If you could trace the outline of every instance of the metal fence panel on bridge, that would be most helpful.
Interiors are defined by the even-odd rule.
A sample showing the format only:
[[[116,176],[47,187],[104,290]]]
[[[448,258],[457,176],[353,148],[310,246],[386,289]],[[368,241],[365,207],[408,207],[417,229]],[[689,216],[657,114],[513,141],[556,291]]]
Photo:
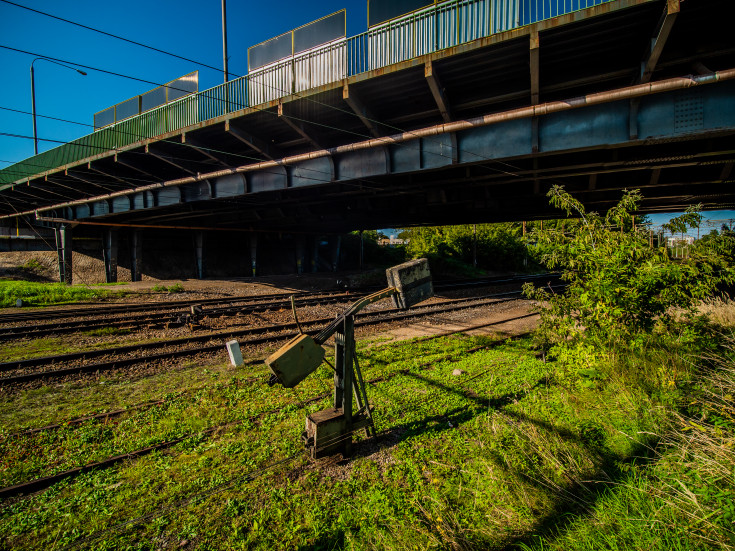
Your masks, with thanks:
[[[224,114],[240,110],[249,106],[248,95],[248,77],[240,77],[209,89],[197,95],[198,103],[198,120],[203,121],[224,115]]]
[[[292,58],[287,60],[278,62],[252,72],[248,76],[249,83],[248,88],[248,105],[253,106],[261,104],[292,94],[293,88],[293,67]]]
[[[610,0],[521,0],[520,20],[516,26],[523,26],[568,13],[588,8],[612,1]]]
[[[294,80],[294,92],[300,92],[326,84],[344,79],[347,75],[347,41],[343,38],[325,46],[296,55],[293,60]]]
[[[454,0],[437,4],[375,27],[367,32],[367,51],[359,53],[367,57],[366,64],[351,51],[349,55],[349,66],[351,73],[376,69],[464,43],[517,27],[521,17],[521,0]],[[350,45],[363,51],[364,45],[358,40],[351,40]]]

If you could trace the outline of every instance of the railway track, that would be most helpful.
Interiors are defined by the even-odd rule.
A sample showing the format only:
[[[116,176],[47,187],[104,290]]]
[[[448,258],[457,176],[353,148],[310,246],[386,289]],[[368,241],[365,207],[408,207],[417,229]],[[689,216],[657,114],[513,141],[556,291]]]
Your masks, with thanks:
[[[295,322],[237,329],[233,327],[224,331],[207,333],[181,338],[133,344],[111,348],[90,350],[55,356],[39,357],[0,363],[0,373],[6,374],[0,378],[0,387],[47,378],[51,379],[87,373],[92,373],[183,357],[211,353],[221,353],[226,340],[237,338],[242,346],[257,345],[286,340],[298,334]],[[409,311],[394,309],[366,312],[356,320],[355,326],[359,327],[389,322],[402,321],[464,309],[500,304],[522,298],[518,291],[461,299],[457,299],[415,308]],[[300,321],[305,332],[315,332],[335,318],[331,317]]]
[[[25,482],[6,487],[0,489],[0,500],[40,491],[45,489],[60,481],[72,478],[89,471],[111,467],[123,461],[141,457],[153,452],[167,449],[191,437],[208,437],[225,429],[253,421],[291,406],[297,405],[303,407],[308,404],[319,401],[331,396],[331,390],[308,398],[258,412],[243,420],[231,421],[212,426],[204,430],[135,450],[60,472],[51,472],[47,475]],[[63,426],[76,425],[94,419],[106,419],[127,413],[135,409],[146,408],[161,404],[165,401],[159,400],[108,413],[85,417],[20,433],[18,435],[57,429]],[[399,370],[382,376],[366,380],[366,384],[375,385],[388,381],[406,372],[406,370]],[[456,361],[460,356],[456,357],[451,355],[419,365],[418,369],[427,369],[441,361]],[[469,349],[465,354],[489,349],[503,341]],[[510,318],[494,322],[498,325],[517,318]],[[259,378],[248,379],[248,384],[257,384]],[[435,338],[457,332],[453,331],[430,337]],[[519,338],[528,335],[525,333],[514,337]],[[473,376],[478,377],[484,375],[486,371]]]
[[[108,329],[134,330],[163,328],[182,325],[199,317],[215,318],[259,313],[290,307],[289,298],[292,294],[279,294],[234,297],[200,300],[177,301],[164,303],[149,303],[88,308],[74,308],[0,314],[0,342],[22,338],[35,338],[73,333],[98,331]],[[435,287],[438,292],[458,289],[515,283],[553,278],[554,274],[488,278],[450,282],[436,283]],[[349,293],[344,291],[322,292],[301,292],[293,294],[299,307],[352,301],[374,290],[371,288]]]
[[[258,301],[247,301],[242,304],[232,305],[239,301],[229,300],[225,306],[204,309],[203,305],[192,302],[188,302],[188,309],[168,309],[162,312],[150,312],[129,316],[111,318],[98,315],[97,319],[73,320],[47,323],[40,325],[26,325],[0,328],[0,341],[21,338],[35,338],[53,335],[94,331],[109,328],[132,330],[162,328],[183,325],[189,320],[201,317],[213,318],[260,313],[275,309],[290,308],[290,298],[281,298],[280,300]],[[321,304],[330,304],[343,302],[365,296],[366,293],[349,294],[343,293],[326,294],[320,293],[316,296],[295,296],[295,302],[300,307]],[[198,314],[191,314],[194,307],[200,309]]]

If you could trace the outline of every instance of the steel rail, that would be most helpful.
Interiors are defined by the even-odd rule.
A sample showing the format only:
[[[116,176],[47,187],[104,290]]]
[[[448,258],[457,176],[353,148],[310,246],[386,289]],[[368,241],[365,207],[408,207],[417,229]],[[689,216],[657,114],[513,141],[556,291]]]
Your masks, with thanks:
[[[262,295],[248,295],[210,299],[203,299],[183,300],[164,302],[149,302],[110,306],[96,305],[92,307],[75,308],[34,310],[30,312],[17,312],[0,314],[0,323],[6,323],[18,321],[42,321],[52,318],[78,316],[101,315],[147,311],[155,311],[183,307],[219,304],[243,301],[250,301],[271,300],[289,296],[293,294],[298,297],[310,293],[302,291],[295,291],[291,293],[287,292]],[[328,291],[321,294],[328,294]]]
[[[199,299],[162,302],[148,302],[108,306],[96,305],[92,307],[56,309],[47,309],[0,314],[0,323],[7,323],[19,321],[42,321],[52,318],[70,316],[79,316],[100,315],[145,311],[154,311],[199,305],[208,305],[230,303],[245,301],[253,301],[285,299],[291,295],[298,297],[321,295],[329,296],[343,294],[351,296],[361,293],[367,293],[378,288],[369,286],[347,290],[305,291],[288,291],[259,295],[246,295],[208,299]],[[455,288],[469,287],[538,279],[557,276],[554,272],[538,274],[524,274],[513,276],[501,276],[453,281],[435,282],[434,286],[436,290],[447,290]]]
[[[94,350],[53,357],[41,357],[4,363],[0,364],[0,371],[15,371],[33,367],[52,365],[75,360],[82,360],[114,354],[125,354],[134,352],[184,344],[193,344],[218,339],[217,343],[198,347],[166,351],[150,355],[117,358],[109,361],[87,364],[52,370],[38,371],[0,378],[0,386],[28,382],[45,378],[55,378],[86,373],[93,373],[148,362],[221,351],[224,339],[267,332],[279,332],[279,334],[252,338],[241,341],[241,345],[258,345],[294,337],[298,334],[295,322],[251,329],[213,333],[192,337],[117,347],[105,350]],[[365,316],[371,319],[357,319],[354,327],[359,327],[434,315],[441,313],[514,301],[522,297],[519,291],[508,293],[502,293],[480,298],[461,299],[410,311],[395,309],[369,313]],[[306,326],[320,326],[333,321],[333,317],[301,322]],[[311,330],[306,333],[316,334],[319,330]],[[530,317],[537,314],[527,314],[519,318]],[[509,298],[498,298],[503,295]]]
[[[287,293],[273,295],[249,296],[198,301],[178,301],[174,303],[145,303],[154,307],[152,310],[146,309],[139,314],[125,315],[129,310],[123,310],[119,316],[111,318],[105,316],[116,314],[116,309],[51,310],[52,320],[62,316],[62,312],[70,317],[84,317],[85,321],[69,321],[0,327],[0,341],[23,337],[35,338],[52,334],[60,334],[95,330],[109,327],[118,328],[133,328],[146,325],[162,326],[166,323],[176,322],[188,311],[179,307],[201,306],[223,304],[231,305],[242,301],[246,304],[204,310],[201,315],[208,317],[217,317],[265,311],[269,309],[288,306]],[[437,291],[498,284],[531,281],[539,279],[558,280],[558,274],[538,274],[530,275],[495,277],[434,284]],[[367,294],[367,289],[350,293],[338,291],[330,292],[299,292],[294,294],[299,305],[326,304],[359,298]],[[48,319],[43,314],[31,313],[30,317],[22,317],[16,320],[11,313],[5,319],[20,323],[33,321],[38,322]],[[281,300],[260,303],[260,298],[265,296],[269,298],[274,296]],[[0,315],[0,324],[4,321]],[[141,310],[137,307],[134,312]]]
[[[182,315],[186,314],[186,310],[177,310],[154,314],[148,313],[132,317],[122,317],[115,319],[103,319],[92,321],[71,321],[30,326],[17,326],[5,328],[0,328],[0,341],[24,337],[34,338],[49,335],[81,332],[111,327],[116,328],[129,328],[134,329],[146,326],[162,327],[167,323],[178,323],[183,326],[183,321],[179,322]],[[220,317],[229,315],[248,314],[267,311],[276,308],[281,308],[290,305],[289,300],[280,301],[249,305],[234,306],[202,311],[201,316],[212,317]],[[342,302],[364,295],[360,294],[342,295],[332,297],[302,298],[297,301],[297,305],[304,306]]]

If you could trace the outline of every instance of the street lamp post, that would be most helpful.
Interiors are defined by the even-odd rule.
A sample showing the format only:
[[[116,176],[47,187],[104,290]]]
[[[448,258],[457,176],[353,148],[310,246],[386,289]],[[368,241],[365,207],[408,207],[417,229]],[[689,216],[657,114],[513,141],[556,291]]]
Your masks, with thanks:
[[[34,143],[34,154],[38,155],[38,144],[37,131],[36,112],[35,89],[34,66],[35,61],[41,60],[56,64],[73,70],[86,77],[87,73],[79,69],[73,67],[47,58],[40,57],[34,59],[31,64],[30,69],[31,82],[32,102],[33,131]]]

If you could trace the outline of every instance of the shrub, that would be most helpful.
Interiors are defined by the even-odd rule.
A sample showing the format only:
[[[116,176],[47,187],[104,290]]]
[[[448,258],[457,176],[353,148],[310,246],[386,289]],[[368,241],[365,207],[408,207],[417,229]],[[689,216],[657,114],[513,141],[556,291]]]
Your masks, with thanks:
[[[699,301],[712,295],[719,283],[732,283],[735,279],[735,271],[723,256],[710,248],[693,251],[689,259],[682,261],[672,261],[665,247],[650,247],[648,241],[633,229],[633,215],[641,198],[639,190],[625,191],[621,201],[604,216],[586,212],[583,205],[559,186],[554,186],[548,193],[551,204],[581,219],[579,231],[569,234],[555,228],[533,232],[545,251],[541,259],[549,269],[561,271],[568,288],[560,294],[526,285],[526,295],[539,300],[541,317],[539,339],[544,347],[574,346],[582,341],[607,349],[643,350],[657,335],[672,334],[674,327],[682,335],[680,324],[694,321],[697,316],[695,307]],[[689,212],[673,223],[689,225],[696,222]],[[707,330],[703,324],[695,324],[688,327]]]

